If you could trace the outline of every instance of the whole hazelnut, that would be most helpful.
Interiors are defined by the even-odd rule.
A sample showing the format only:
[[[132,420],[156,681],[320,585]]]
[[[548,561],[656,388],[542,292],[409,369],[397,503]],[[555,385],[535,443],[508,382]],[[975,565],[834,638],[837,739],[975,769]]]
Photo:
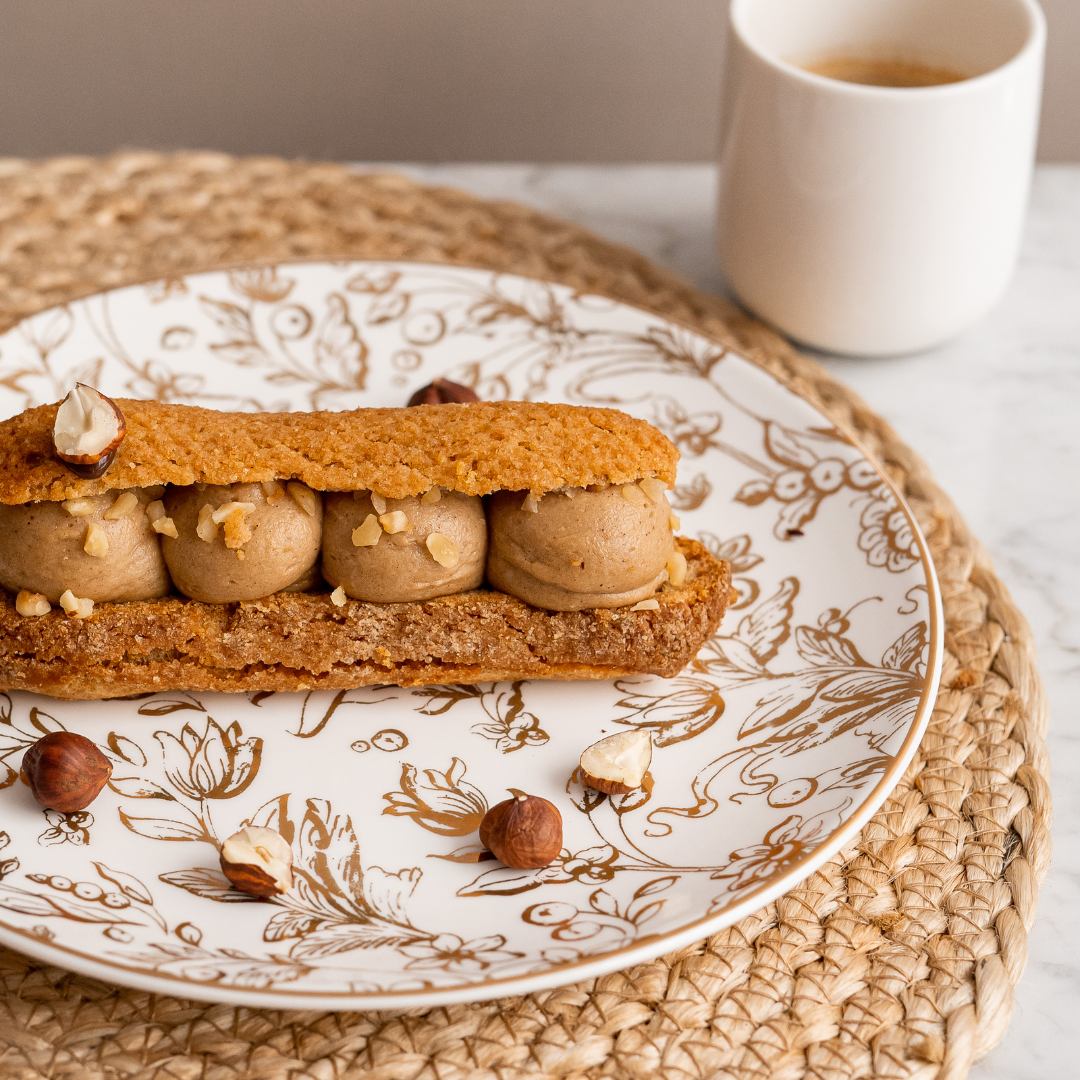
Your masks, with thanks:
[[[548,800],[511,789],[513,797],[494,806],[486,813],[480,825],[479,834],[481,842],[506,866],[516,869],[534,869],[547,866],[557,858],[562,848],[562,819],[559,810]]]
[[[35,800],[46,808],[65,813],[81,810],[89,806],[108,782],[112,772],[111,763],[92,741],[74,732],[60,731],[49,733],[32,745],[23,756],[22,769]]]
[[[124,416],[114,401],[92,387],[79,383],[65,398],[58,408],[53,428],[53,443],[56,456],[77,476],[84,479],[96,479],[105,473],[114,460],[116,452],[126,434],[126,424]]]
[[[281,834],[270,828],[249,825],[239,830],[224,841],[220,853],[220,864],[222,871],[234,887],[253,896],[267,898],[283,894],[291,888],[293,883],[292,865],[293,859],[290,846]]]
[[[436,378],[430,384],[417,390],[410,398],[408,402],[409,407],[428,404],[433,405],[451,403],[469,403],[481,401],[478,395],[469,387],[440,378]]]

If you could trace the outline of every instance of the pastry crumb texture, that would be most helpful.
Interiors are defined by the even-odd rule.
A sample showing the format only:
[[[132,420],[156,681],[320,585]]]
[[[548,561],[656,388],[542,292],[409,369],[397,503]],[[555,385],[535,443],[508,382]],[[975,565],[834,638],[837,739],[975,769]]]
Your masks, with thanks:
[[[392,499],[420,495],[435,486],[481,496],[497,490],[551,491],[559,487],[631,482],[653,475],[673,485],[679,452],[663,434],[644,421],[612,409],[529,402],[489,402],[313,413],[226,413],[199,407],[117,398],[128,432],[107,472],[97,480],[78,480],[53,454],[52,431],[58,405],[39,406],[0,423],[0,503],[65,500],[117,489],[158,485],[224,484],[296,479],[319,491],[372,490]]]
[[[557,613],[535,608],[505,594],[484,589],[413,603],[378,604],[350,600],[338,608],[327,593],[280,593],[258,601],[213,605],[179,598],[99,604],[87,620],[71,619],[58,609],[38,618],[17,615],[13,597],[0,593],[0,690],[23,689],[63,699],[98,699],[181,689],[235,692],[339,689],[378,684],[407,686],[523,679],[608,679],[637,672],[673,677],[689,662],[715,630],[733,597],[730,568],[693,539],[677,538],[677,546],[688,559],[688,573],[681,587],[662,586],[657,610],[597,609]]]

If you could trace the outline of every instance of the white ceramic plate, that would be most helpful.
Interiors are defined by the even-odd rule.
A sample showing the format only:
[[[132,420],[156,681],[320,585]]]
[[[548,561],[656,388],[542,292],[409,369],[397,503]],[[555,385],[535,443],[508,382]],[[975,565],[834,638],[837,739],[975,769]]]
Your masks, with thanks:
[[[421,264],[303,263],[202,274],[113,291],[36,315],[0,338],[0,415],[59,398],[79,379],[115,396],[151,397],[233,410],[337,408],[399,404],[437,374],[476,385],[481,395],[614,405],[656,423],[683,451],[675,502],[686,532],[732,563],[740,600],[694,664],[675,679],[630,678],[608,683],[523,683],[272,695],[162,694],[137,700],[66,703],[18,692],[0,698],[0,941],[36,957],[111,981],[186,997],[281,1007],[367,1008],[430,1005],[535,991],[644,961],[729,925],[808,876],[865,823],[903,773],[931,711],[941,661],[942,616],[932,567],[914,519],[882,473],[820,413],[749,362],[652,314],[564,287],[480,270]],[[89,735],[114,761],[114,780],[89,811],[65,815],[40,809],[17,777],[23,750],[47,731],[63,728]],[[476,860],[479,818],[513,786],[553,800],[565,816],[565,852],[550,868],[527,873]],[[225,887],[214,844],[250,820],[282,830],[294,847],[299,883],[284,899],[259,904]],[[649,784],[626,797],[598,798],[570,780],[583,746],[628,724],[650,728],[656,747]]]

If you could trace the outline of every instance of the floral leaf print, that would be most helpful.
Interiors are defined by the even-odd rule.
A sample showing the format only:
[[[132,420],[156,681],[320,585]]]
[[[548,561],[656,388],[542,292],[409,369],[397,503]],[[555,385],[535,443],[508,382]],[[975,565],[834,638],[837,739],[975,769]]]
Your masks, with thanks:
[[[176,871],[160,874],[158,879],[180,888],[198,897],[224,903],[243,903],[258,902],[258,898],[249,895],[235,888],[218,868],[197,867],[188,870]]]
[[[783,580],[775,593],[757,606],[741,619],[734,634],[715,636],[707,642],[702,654],[692,663],[695,669],[736,681],[758,678],[768,674],[766,667],[776,656],[791,634],[790,625],[794,610],[794,602],[800,588],[798,578],[788,577]]]
[[[866,662],[862,658],[853,644],[846,638],[839,634],[816,628],[803,626],[797,628],[795,635],[797,649],[801,657],[809,663],[819,667],[836,665],[853,666],[865,666]]]
[[[185,724],[179,738],[167,731],[155,731],[155,737],[162,749],[167,780],[175,790],[190,799],[231,799],[243,793],[255,779],[261,762],[262,740],[257,737],[244,738],[239,723],[235,722],[225,730],[212,718],[208,718],[204,732],[200,735],[190,724]]]
[[[404,946],[400,951],[411,959],[406,965],[406,969],[436,969],[453,972],[485,971],[497,963],[523,957],[523,953],[505,949],[507,939],[502,934],[466,941],[457,935],[444,933],[428,940]]]
[[[381,685],[374,685],[365,687],[337,691],[327,706],[320,711],[325,702],[325,691],[310,691],[305,694],[301,708],[299,725],[293,734],[299,738],[310,739],[320,734],[343,707],[353,705],[364,706],[381,704],[396,697],[398,688]]]
[[[339,294],[329,294],[326,300],[326,311],[318,329],[314,347],[315,366],[322,383],[319,390],[312,397],[312,403],[325,390],[364,389],[368,370],[368,348],[349,316],[348,301]]]
[[[241,367],[255,366],[267,363],[270,359],[257,337],[250,313],[244,308],[230,301],[218,300],[205,296],[200,296],[200,303],[203,310],[225,334],[225,340],[211,343],[210,348],[220,358]]]
[[[651,730],[653,734],[653,746],[660,748],[694,738],[709,729],[724,713],[725,703],[716,686],[709,681],[685,677],[679,677],[666,681],[660,693],[653,694],[637,690],[638,684],[619,680],[615,686],[625,695],[616,703],[616,707],[631,710],[631,715],[617,718],[618,723]],[[655,684],[651,680],[643,684],[649,688]]]
[[[250,299],[267,303],[278,303],[288,296],[295,284],[295,279],[278,277],[278,268],[274,266],[241,267],[229,272],[229,283],[234,290]]]
[[[40,845],[51,846],[68,843],[78,846],[84,846],[90,843],[90,835],[89,830],[94,821],[92,814],[85,810],[65,813],[47,809],[44,813],[50,827],[38,837],[38,841]]]
[[[491,722],[477,724],[470,728],[473,732],[495,742],[497,748],[504,753],[511,753],[528,745],[543,745],[550,737],[541,727],[538,717],[525,709],[522,690],[525,680],[517,680],[511,684],[510,692],[500,689],[501,684],[494,684],[492,690],[482,695],[480,700]]]
[[[195,841],[214,842],[201,823],[186,822],[163,818],[147,818],[131,816],[121,808],[118,812],[121,821],[130,831],[149,839],[171,841]]]
[[[882,658],[882,666],[887,668],[913,672],[923,677],[924,657],[928,646],[927,625],[921,621],[908,630],[888,648]]]
[[[708,498],[712,491],[712,486],[705,474],[699,473],[694,476],[689,484],[683,485],[676,485],[669,495],[669,499],[673,509],[682,512],[687,512],[700,508]]]
[[[455,756],[448,770],[441,773],[433,769],[424,770],[425,782],[418,782],[416,766],[403,762],[399,791],[387,793],[383,797],[390,805],[382,810],[383,815],[407,816],[429,831],[439,835],[462,836],[475,832],[488,809],[488,804],[482,792],[463,780],[466,769],[465,763]]]
[[[444,714],[457,704],[465,700],[482,698],[485,692],[479,686],[471,684],[423,687],[412,691],[415,696],[427,698],[428,702],[417,710],[421,714],[431,716]]]
[[[43,363],[48,361],[49,356],[65,342],[74,328],[74,319],[69,306],[64,304],[45,311],[37,317],[23,321],[20,325],[20,332],[25,339],[37,352]]]
[[[362,294],[382,295],[391,291],[400,279],[402,273],[389,267],[379,266],[372,266],[364,269],[349,279],[345,286],[346,290]]]

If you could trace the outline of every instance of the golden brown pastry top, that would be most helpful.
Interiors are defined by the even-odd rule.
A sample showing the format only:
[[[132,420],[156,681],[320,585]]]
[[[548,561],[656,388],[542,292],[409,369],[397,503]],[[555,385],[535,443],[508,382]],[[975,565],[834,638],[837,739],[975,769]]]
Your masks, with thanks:
[[[196,407],[117,398],[128,432],[109,470],[97,480],[79,480],[54,456],[51,435],[58,404],[37,407],[0,423],[0,503],[64,500],[120,488],[296,479],[323,491],[369,489],[391,498],[413,497],[436,486],[478,496],[501,490],[550,491],[560,487],[629,482],[653,475],[673,485],[679,452],[669,440],[648,423],[612,409],[529,402],[489,402],[313,413],[228,413]]]

